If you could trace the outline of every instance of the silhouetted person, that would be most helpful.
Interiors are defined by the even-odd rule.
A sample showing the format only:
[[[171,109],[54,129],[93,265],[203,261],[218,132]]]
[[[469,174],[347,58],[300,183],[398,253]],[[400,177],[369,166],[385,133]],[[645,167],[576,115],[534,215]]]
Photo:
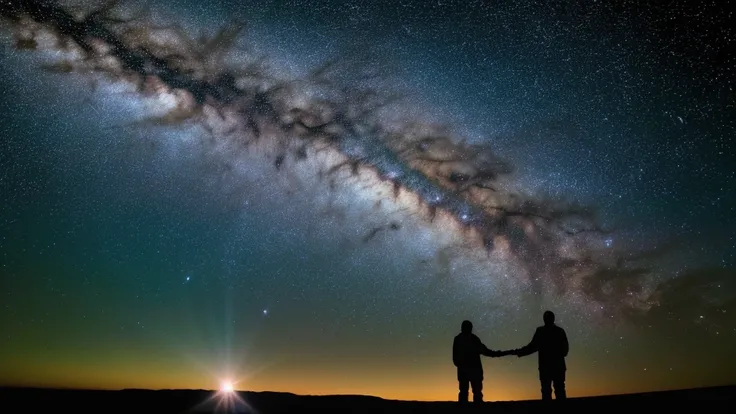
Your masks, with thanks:
[[[455,336],[453,346],[453,362],[457,369],[457,378],[459,386],[458,402],[467,402],[468,398],[469,384],[472,389],[474,402],[483,402],[483,368],[480,356],[498,357],[508,354],[498,351],[494,351],[487,348],[476,335],[472,333],[473,326],[470,321],[466,320],[461,323],[461,333]]]
[[[553,384],[556,400],[566,399],[565,382],[566,365],[565,358],[568,354],[569,346],[565,331],[554,323],[555,315],[550,310],[543,313],[544,326],[538,327],[530,343],[522,348],[512,352],[521,357],[538,352],[538,365],[542,396],[542,400],[552,400],[552,386]]]

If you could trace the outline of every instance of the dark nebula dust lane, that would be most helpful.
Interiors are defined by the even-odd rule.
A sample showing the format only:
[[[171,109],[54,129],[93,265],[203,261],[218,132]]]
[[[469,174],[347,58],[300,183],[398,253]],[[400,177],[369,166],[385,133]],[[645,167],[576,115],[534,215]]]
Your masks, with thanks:
[[[24,15],[79,45],[80,53],[94,65],[96,60],[109,62],[114,67],[89,69],[113,70],[112,75],[133,77],[143,91],[150,82],[182,94],[178,107],[184,106],[192,118],[204,112],[204,108],[230,112],[232,134],[236,128],[244,141],[261,138],[262,130],[271,129],[288,139],[298,139],[297,147],[318,143],[343,155],[346,159],[328,170],[327,175],[333,174],[344,165],[356,176],[363,169],[372,169],[393,186],[395,196],[403,190],[414,194],[431,222],[438,213],[450,215],[481,241],[483,248],[512,256],[537,276],[530,278],[533,285],[542,277],[565,289],[567,280],[595,278],[599,268],[610,268],[609,264],[600,262],[609,252],[599,253],[586,239],[574,240],[579,233],[605,232],[594,224],[591,209],[523,198],[518,194],[504,192],[497,183],[499,176],[511,172],[509,166],[495,156],[488,145],[464,145],[446,131],[412,130],[413,125],[395,127],[382,124],[380,116],[370,116],[386,103],[379,95],[382,91],[352,85],[346,90],[344,85],[332,85],[329,66],[319,69],[307,81],[335,97],[307,97],[305,108],[295,105],[291,95],[277,94],[289,84],[238,86],[237,73],[220,62],[211,61],[237,37],[237,26],[224,27],[213,39],[201,43],[202,50],[169,50],[170,45],[158,44],[154,32],[147,41],[138,31],[119,29],[117,34],[106,20],[106,9],[92,11],[80,20],[54,4],[20,2],[5,13],[11,17]],[[596,294],[608,281],[588,283],[584,292],[601,300],[608,295]],[[286,156],[286,152],[276,155],[275,165],[278,169]],[[20,38],[18,44],[32,46],[36,39]],[[615,286],[624,293],[641,287]]]
[[[3,243],[13,300],[2,320],[16,320],[28,282],[46,271],[25,269],[26,251],[41,243],[32,236],[46,219],[60,233],[69,219],[107,224],[80,243],[80,253],[96,238],[112,240],[118,263],[137,256],[130,271],[154,259],[144,277],[119,273],[126,292],[138,285],[159,286],[131,296],[158,305],[147,315],[172,319],[164,286],[175,280],[181,290],[193,283],[226,287],[229,306],[258,314],[257,327],[269,344],[313,328],[335,336],[346,326],[345,348],[361,337],[389,339],[408,326],[415,341],[429,336],[433,350],[462,314],[475,316],[497,338],[526,338],[516,325],[534,326],[540,309],[555,307],[582,339],[598,343],[598,351],[584,351],[580,365],[611,364],[601,352],[623,355],[633,348],[595,338],[596,328],[623,341],[620,331],[633,329],[650,348],[658,339],[680,337],[682,330],[704,332],[717,350],[734,340],[736,328],[728,316],[734,309],[734,232],[717,224],[733,214],[733,170],[722,155],[731,149],[725,137],[733,131],[733,95],[721,91],[733,81],[720,77],[732,63],[720,51],[722,40],[702,35],[715,50],[708,63],[675,33],[668,58],[655,49],[668,27],[648,5],[641,16],[629,16],[632,5],[546,9],[536,3],[467,5],[395,6],[400,20],[367,4],[299,3],[274,15],[275,2],[241,8],[226,2],[199,16],[202,34],[196,34],[197,7],[115,2],[96,4],[43,1],[2,2],[4,84],[18,93],[4,97],[5,146],[3,186],[11,195],[3,208],[4,225],[26,248]],[[64,101],[80,110],[54,109],[68,142],[55,141],[33,120],[34,112]],[[30,202],[42,191],[24,182],[60,182],[50,199]],[[677,76],[690,79],[680,94],[692,98],[688,105],[670,100]],[[33,226],[23,206],[53,204]],[[99,280],[83,266],[61,284]],[[297,317],[277,321],[271,305],[278,303]],[[374,23],[384,28],[373,44],[361,40]],[[47,164],[63,173],[25,178]],[[606,35],[596,39],[590,21],[600,22]],[[229,328],[229,336],[245,337],[251,328]],[[80,255],[104,267],[104,254]],[[289,384],[275,373],[261,384]],[[321,60],[310,47],[334,49]],[[301,57],[294,50],[299,38],[306,45]],[[355,389],[371,388],[372,374]],[[400,353],[415,347],[403,337]],[[123,236],[133,230],[145,244]],[[606,20],[606,7],[622,21]],[[63,199],[88,200],[81,208]],[[57,210],[66,218],[58,222],[49,219]],[[329,22],[347,16],[344,28]],[[436,367],[437,356],[420,356]],[[692,33],[708,32],[696,24]],[[295,69],[317,60],[308,70]]]

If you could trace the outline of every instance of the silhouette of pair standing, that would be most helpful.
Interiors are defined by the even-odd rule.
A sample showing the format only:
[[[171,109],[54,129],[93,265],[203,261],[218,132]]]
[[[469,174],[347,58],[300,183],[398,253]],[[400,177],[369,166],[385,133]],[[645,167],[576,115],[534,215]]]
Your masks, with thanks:
[[[552,400],[552,386],[554,386],[555,399],[562,400],[566,398],[565,383],[566,364],[565,359],[569,350],[569,346],[565,330],[554,323],[555,317],[554,312],[546,311],[543,316],[544,325],[537,328],[535,333],[530,343],[519,349],[504,351],[495,351],[487,348],[477,336],[472,333],[473,326],[471,322],[467,320],[462,322],[461,333],[455,337],[453,345],[453,362],[457,369],[457,378],[459,385],[458,402],[468,402],[469,389],[472,389],[474,402],[483,402],[483,369],[480,356],[499,357],[509,355],[515,355],[522,357],[537,352],[540,385],[543,400]]]

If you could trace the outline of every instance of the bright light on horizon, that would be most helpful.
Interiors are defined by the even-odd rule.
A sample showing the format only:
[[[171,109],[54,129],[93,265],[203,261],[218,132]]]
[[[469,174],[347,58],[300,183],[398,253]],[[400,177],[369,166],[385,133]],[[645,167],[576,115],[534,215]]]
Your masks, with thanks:
[[[223,381],[221,384],[221,392],[226,393],[233,393],[234,391],[234,387],[232,382],[228,381]]]
[[[218,391],[214,393],[204,401],[197,405],[197,411],[205,410],[208,412],[247,413],[254,412],[252,408],[236,391],[235,387],[239,381],[227,380],[221,380]]]

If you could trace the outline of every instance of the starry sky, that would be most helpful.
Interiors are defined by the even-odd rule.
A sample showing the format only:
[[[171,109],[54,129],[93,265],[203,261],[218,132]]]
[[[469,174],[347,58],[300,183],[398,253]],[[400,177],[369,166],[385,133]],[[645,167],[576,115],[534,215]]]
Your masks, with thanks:
[[[463,319],[473,320],[476,334],[492,349],[513,349],[527,344],[546,309],[553,310],[569,338],[568,394],[573,397],[736,383],[733,349],[736,345],[736,171],[733,157],[736,120],[732,15],[717,1],[537,1],[216,1],[132,2],[103,10],[82,2],[47,2],[57,13],[33,13],[33,0],[1,5],[0,95],[0,384],[92,388],[217,388],[222,381],[233,381],[237,389],[283,391],[305,394],[367,394],[399,399],[453,400],[458,392],[449,349]],[[484,359],[486,400],[538,399],[536,357]],[[245,23],[241,30],[216,31],[234,21]]]

